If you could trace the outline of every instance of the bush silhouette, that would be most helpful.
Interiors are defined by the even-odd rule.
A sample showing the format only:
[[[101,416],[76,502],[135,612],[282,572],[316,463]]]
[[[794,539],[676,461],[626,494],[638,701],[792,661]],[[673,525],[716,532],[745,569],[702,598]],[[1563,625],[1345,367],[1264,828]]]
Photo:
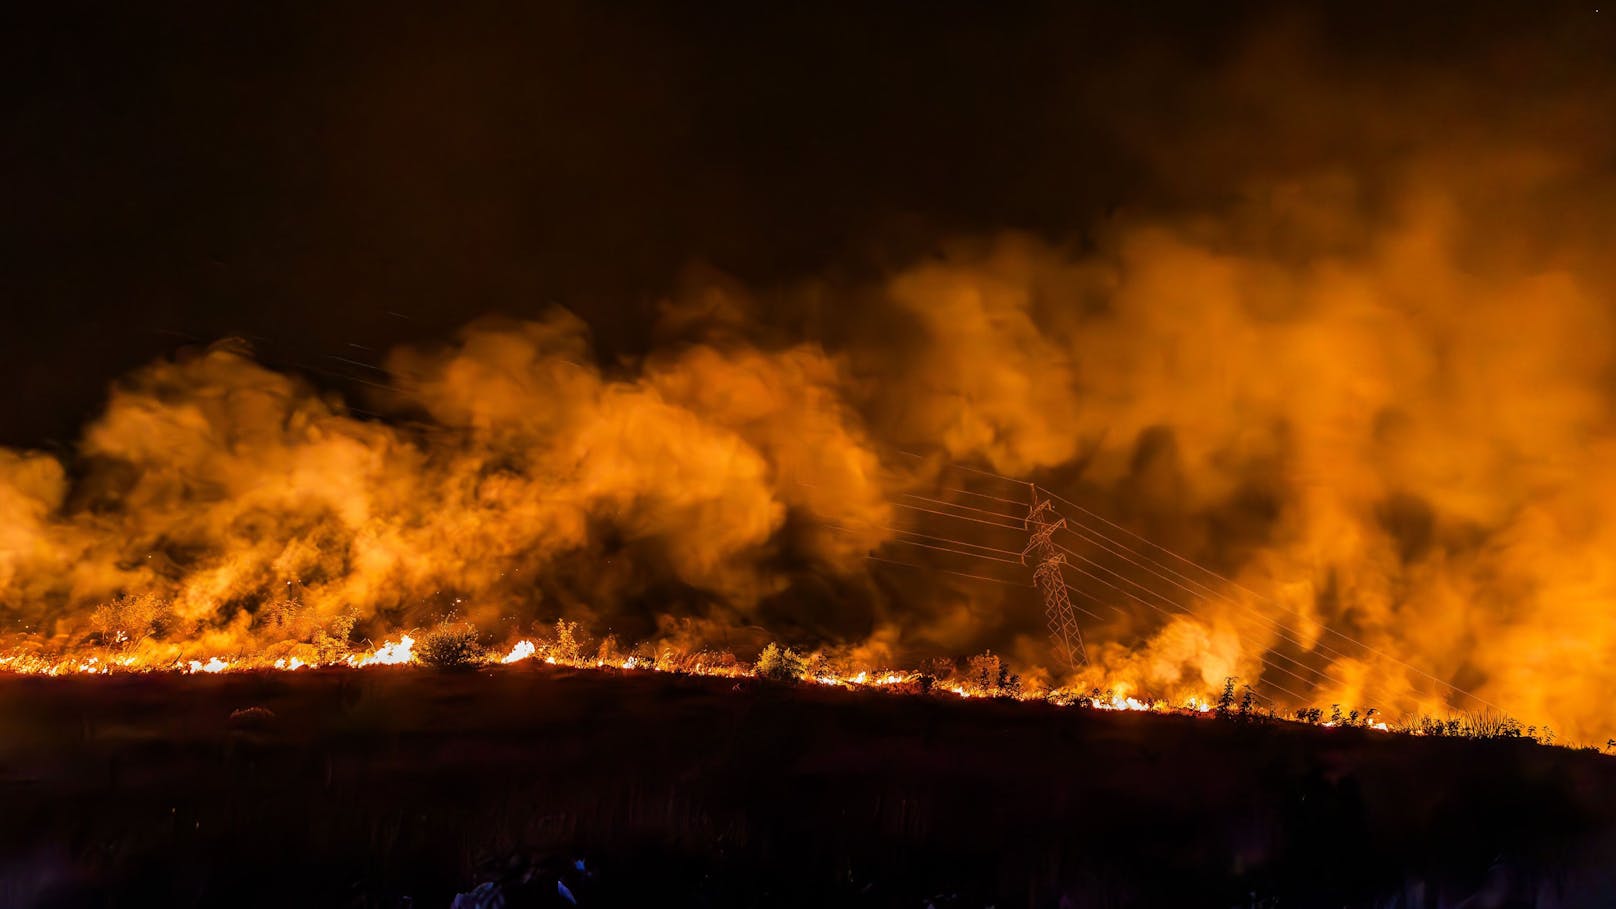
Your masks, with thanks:
[[[467,624],[449,624],[445,623],[423,634],[414,649],[415,657],[424,664],[442,668],[454,668],[476,665],[485,659],[485,651],[479,641],[475,628]]]
[[[754,674],[760,678],[781,681],[795,681],[803,678],[807,668],[805,659],[790,648],[780,648],[776,643],[769,643],[759,655],[753,667]]]
[[[1020,693],[1021,685],[1020,677],[1011,672],[1007,664],[996,654],[989,650],[968,659],[968,683],[985,695],[1014,697]]]
[[[101,643],[105,646],[121,649],[130,649],[147,637],[159,636],[171,619],[170,603],[152,594],[147,593],[135,595],[125,594],[112,601],[96,607],[90,618]]]

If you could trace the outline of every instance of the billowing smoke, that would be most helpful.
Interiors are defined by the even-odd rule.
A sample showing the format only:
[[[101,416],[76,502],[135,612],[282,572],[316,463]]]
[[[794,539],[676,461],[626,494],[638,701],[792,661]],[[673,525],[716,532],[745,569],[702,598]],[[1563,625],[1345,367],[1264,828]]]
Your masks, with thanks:
[[[437,351],[401,350],[393,359],[411,387],[392,402],[406,416],[419,411],[429,422],[359,420],[297,378],[262,368],[243,349],[227,344],[151,365],[122,382],[82,442],[82,474],[69,496],[63,466],[48,457],[6,453],[5,494],[12,514],[3,560],[6,604],[46,634],[71,631],[96,605],[125,592],[154,592],[172,601],[178,639],[226,630],[250,638],[269,604],[288,600],[326,620],[351,611],[362,625],[394,626],[451,611],[491,627],[503,616],[551,613],[598,619],[639,598],[686,600],[691,611],[749,611],[788,584],[784,562],[839,574],[858,568],[888,521],[878,462],[839,394],[838,365],[812,345],[777,351],[696,346],[658,358],[621,380],[604,377],[578,320],[560,311],[546,322],[468,328],[458,343]],[[796,511],[816,516],[788,535]],[[823,521],[853,532],[829,533]]]
[[[1605,694],[1616,685],[1616,313],[1608,254],[1616,237],[1608,126],[1585,121],[1611,95],[1602,81],[1578,87],[1565,104],[1530,104],[1412,67],[1343,74],[1290,38],[1247,47],[1199,88],[1170,127],[1121,121],[1115,130],[1177,203],[1128,207],[1070,237],[978,230],[871,277],[806,280],[752,299],[727,281],[698,282],[666,305],[649,354],[619,360],[595,343],[581,318],[559,307],[538,320],[477,320],[446,344],[394,350],[383,363],[390,389],[353,403],[256,361],[248,348],[229,342],[157,362],[120,381],[70,457],[0,451],[0,603],[11,629],[47,643],[107,630],[103,604],[143,593],[172,604],[154,640],[187,656],[227,646],[285,653],[335,629],[373,637],[456,613],[489,632],[563,616],[629,637],[678,636],[745,649],[776,635],[894,664],[994,647],[1037,676],[1069,680],[1048,653],[1037,595],[941,570],[1028,581],[1020,564],[975,565],[897,542],[964,540],[1015,553],[1025,541],[903,506],[962,486],[1007,500],[990,508],[1014,516],[1027,489],[945,466],[955,461],[1038,483],[1234,580],[1177,585],[1145,565],[1107,563],[1160,593],[1147,602],[1073,577],[1095,663],[1079,679],[1173,696],[1215,690],[1227,675],[1294,690],[1317,702],[1437,710],[1457,686],[1521,716],[1584,738],[1607,734]],[[1500,85],[1536,57],[1529,49],[1467,78]]]
[[[1611,644],[1609,498],[1611,311],[1597,284],[1562,267],[1526,273],[1465,264],[1465,221],[1429,184],[1363,248],[1324,249],[1294,265],[1206,233],[1204,224],[1123,227],[1100,254],[1074,259],[1034,242],[1011,238],[904,274],[890,285],[897,304],[915,313],[930,343],[909,352],[920,387],[885,388],[912,439],[930,437],[956,457],[982,457],[1003,473],[1034,474],[1242,583],[1209,598],[1156,574],[1145,578],[1198,615],[1186,623],[1102,587],[1089,590],[1138,614],[1118,630],[1156,635],[1143,650],[1103,661],[1106,675],[1126,674],[1148,689],[1266,675],[1287,688],[1318,682],[1322,700],[1376,704],[1421,691],[1427,707],[1451,693],[1422,675],[1427,672],[1524,713],[1576,723],[1574,704],[1585,704],[1590,732],[1611,679],[1591,653]],[[1321,676],[1314,660],[1260,663],[1269,647],[1321,644],[1352,653]],[[1252,617],[1253,609],[1281,622],[1297,642]],[[1320,634],[1323,625],[1344,632],[1360,647]]]

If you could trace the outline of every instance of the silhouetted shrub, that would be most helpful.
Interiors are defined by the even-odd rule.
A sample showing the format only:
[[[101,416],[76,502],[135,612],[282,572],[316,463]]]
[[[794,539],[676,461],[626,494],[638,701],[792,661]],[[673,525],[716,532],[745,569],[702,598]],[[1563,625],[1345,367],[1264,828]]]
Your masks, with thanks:
[[[329,620],[310,635],[308,642],[315,648],[317,661],[321,663],[331,663],[340,660],[349,650],[351,633],[356,621],[356,613],[348,610]]]
[[[339,662],[351,649],[350,636],[356,621],[356,613],[350,609],[333,616],[323,615],[295,597],[283,597],[264,604],[255,615],[255,627],[262,636],[309,645],[313,652],[300,650],[299,657],[318,664]]]
[[[575,666],[582,663],[581,643],[577,636],[578,623],[559,619],[555,623],[556,640],[550,645],[548,655],[558,663]]]
[[[1537,726],[1524,726],[1513,717],[1491,710],[1464,713],[1443,719],[1426,715],[1398,724],[1398,730],[1415,735],[1489,740],[1506,739],[1529,739],[1546,745],[1552,743],[1555,737],[1554,731],[1545,725],[1541,734]]]
[[[955,660],[945,657],[935,657],[927,660],[922,664],[922,672],[935,678],[938,682],[945,683],[955,680],[958,673],[958,667]]]
[[[997,654],[989,650],[968,659],[967,684],[990,696],[1014,696],[1020,693],[1021,687],[1020,677],[1010,672],[1009,668]]]
[[[1255,691],[1247,684],[1243,689],[1238,706],[1238,716],[1243,721],[1251,721],[1255,715]]]
[[[779,681],[795,681],[803,678],[807,670],[806,662],[803,657],[790,648],[780,648],[776,643],[769,643],[759,655],[753,667],[754,674],[759,677]]]
[[[1484,739],[1519,738],[1523,736],[1523,730],[1520,722],[1504,714],[1489,710],[1466,713],[1463,718],[1463,732],[1467,737]]]
[[[471,625],[446,623],[424,633],[416,644],[413,652],[418,660],[427,665],[443,668],[455,668],[475,665],[485,660],[485,651],[478,639],[476,630]]]
[[[136,595],[125,594],[112,601],[96,607],[90,618],[100,643],[106,646],[121,649],[131,648],[147,637],[159,635],[170,620],[171,608],[167,601],[153,594],[145,593]]]

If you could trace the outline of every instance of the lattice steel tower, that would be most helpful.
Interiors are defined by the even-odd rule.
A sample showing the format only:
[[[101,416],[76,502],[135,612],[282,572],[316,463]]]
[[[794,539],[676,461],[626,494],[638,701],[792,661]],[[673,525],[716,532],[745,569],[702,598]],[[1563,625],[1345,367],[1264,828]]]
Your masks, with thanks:
[[[1087,664],[1086,652],[1061,568],[1067,563],[1065,554],[1052,538],[1055,531],[1066,528],[1065,520],[1055,513],[1051,501],[1039,497],[1036,486],[1032,490],[1032,503],[1023,524],[1030,533],[1029,541],[1021,555],[1022,564],[1028,564],[1029,554],[1035,559],[1034,582],[1042,594],[1046,610],[1047,622],[1057,653],[1074,669]]]

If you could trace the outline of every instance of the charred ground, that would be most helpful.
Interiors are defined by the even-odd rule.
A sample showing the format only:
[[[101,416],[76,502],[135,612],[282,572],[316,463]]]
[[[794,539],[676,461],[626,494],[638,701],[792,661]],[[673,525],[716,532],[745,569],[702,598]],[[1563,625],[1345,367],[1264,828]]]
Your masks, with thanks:
[[[7,906],[164,904],[438,906],[510,860],[559,863],[584,856],[598,871],[585,905],[920,905],[937,894],[958,894],[952,905],[1423,905],[1590,905],[1611,888],[1616,856],[1616,761],[1537,744],[1392,737],[1366,731],[846,691],[760,682],[518,666],[457,673],[411,670],[0,680],[0,852],[9,857],[0,883]]]

